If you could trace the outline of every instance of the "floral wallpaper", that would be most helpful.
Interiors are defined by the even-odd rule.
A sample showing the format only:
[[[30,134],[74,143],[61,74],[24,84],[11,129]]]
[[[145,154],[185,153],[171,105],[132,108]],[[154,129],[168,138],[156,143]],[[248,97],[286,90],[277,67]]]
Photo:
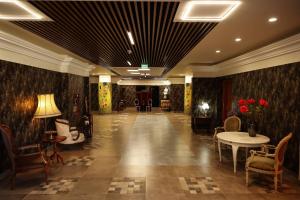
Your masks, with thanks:
[[[99,85],[99,105],[100,113],[111,113],[112,111],[112,88],[111,83],[104,82],[100,82]]]
[[[191,110],[192,94],[192,84],[190,83],[186,83],[185,85],[184,100],[184,113],[189,114],[191,114]]]
[[[6,61],[0,59],[0,78],[1,82],[0,87],[0,122],[9,125],[16,136],[17,145],[29,144],[38,141],[42,130],[43,119],[35,119],[33,118],[37,105],[37,95],[45,93],[54,93],[56,103],[59,109],[63,113],[62,117],[68,119],[72,119],[72,103],[74,94],[78,94],[81,98],[80,103],[80,107],[82,107],[84,92],[84,77],[56,72],[46,70]],[[47,121],[48,125],[48,129],[54,128],[53,118],[48,118]],[[4,152],[4,146],[1,145],[2,138],[0,136],[0,155]],[[4,162],[0,162],[0,172],[3,166],[1,166]]]
[[[170,87],[170,95],[171,107],[171,111],[178,112],[183,112],[184,108],[184,85],[182,84],[172,84]]]

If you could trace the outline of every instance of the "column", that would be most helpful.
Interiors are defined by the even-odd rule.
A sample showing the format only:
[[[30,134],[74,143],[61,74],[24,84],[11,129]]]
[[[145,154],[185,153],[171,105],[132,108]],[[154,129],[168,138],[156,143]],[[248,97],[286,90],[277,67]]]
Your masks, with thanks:
[[[111,113],[112,111],[112,93],[111,76],[109,75],[100,75],[99,78],[99,91],[99,109],[100,113]]]
[[[184,112],[185,114],[189,114],[190,116],[191,112],[192,96],[192,76],[185,76],[185,84],[184,101]]]

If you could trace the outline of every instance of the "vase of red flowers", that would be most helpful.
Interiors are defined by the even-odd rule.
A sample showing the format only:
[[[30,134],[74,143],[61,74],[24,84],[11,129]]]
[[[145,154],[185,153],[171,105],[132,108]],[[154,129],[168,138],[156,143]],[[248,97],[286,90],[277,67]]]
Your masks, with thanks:
[[[254,100],[256,99],[250,98],[248,99],[240,99],[238,103],[240,112],[241,114],[246,116],[247,117],[248,125],[248,133],[250,137],[255,137],[256,135],[256,128],[255,126],[257,122],[257,119],[264,111],[269,105],[267,101],[264,99],[259,99],[259,101]]]

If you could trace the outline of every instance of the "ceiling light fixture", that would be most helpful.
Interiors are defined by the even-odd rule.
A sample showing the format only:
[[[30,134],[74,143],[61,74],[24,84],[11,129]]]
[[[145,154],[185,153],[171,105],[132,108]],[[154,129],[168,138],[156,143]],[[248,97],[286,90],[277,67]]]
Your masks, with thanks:
[[[243,40],[239,37],[237,37],[236,39],[235,37],[235,42],[241,42]]]
[[[150,69],[148,68],[140,68],[137,70],[142,71],[150,71]]]
[[[216,50],[216,53],[221,53],[221,50]]]
[[[127,61],[128,65],[132,66],[130,65],[132,65],[130,61]]]
[[[277,21],[279,19],[275,17],[270,17],[268,20],[268,22],[273,23]]]
[[[139,75],[141,74],[137,72],[133,72],[131,74],[135,75]]]
[[[133,37],[131,32],[127,31],[127,34],[129,38],[131,45],[134,45],[135,44],[134,41]]]
[[[20,16],[5,15],[0,13],[0,19],[7,20],[39,20],[43,19],[43,16],[29,6],[24,2],[17,0],[0,0],[0,3],[7,3],[14,4],[18,7],[24,10],[30,14],[31,15],[30,17]]]
[[[217,1],[209,0],[211,1],[206,0],[208,1],[190,1],[186,3],[181,16],[181,20],[186,21],[222,21],[232,14],[241,3],[240,1]],[[226,7],[223,12],[217,15],[213,16],[206,15],[200,16],[202,15],[196,16],[191,16],[193,9],[197,7],[201,9],[206,9],[209,7],[207,6],[211,6],[208,8],[212,8],[214,7],[217,9],[219,9],[225,6],[227,6]]]
[[[131,72],[138,72],[138,70],[136,69],[129,69],[126,71]]]

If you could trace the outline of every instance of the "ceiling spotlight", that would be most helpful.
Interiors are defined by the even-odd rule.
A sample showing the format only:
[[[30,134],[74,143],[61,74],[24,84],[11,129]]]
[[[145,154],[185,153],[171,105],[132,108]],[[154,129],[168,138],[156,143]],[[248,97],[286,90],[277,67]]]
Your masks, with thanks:
[[[243,40],[239,37],[237,37],[236,39],[235,37],[235,42],[239,42]]]
[[[267,20],[271,23],[272,23],[276,22],[278,19],[279,18],[273,17],[272,17]]]
[[[133,37],[131,32],[127,31],[127,34],[129,38],[131,44],[134,45],[135,44],[134,41]]]
[[[138,72],[138,70],[134,69],[129,69],[126,71],[131,72]]]
[[[216,50],[216,53],[221,53],[221,50]]]
[[[129,54],[132,54],[132,50],[128,49],[130,50],[127,50],[128,55]]]
[[[128,65],[132,66],[130,65],[132,65],[130,61],[127,61]]]

